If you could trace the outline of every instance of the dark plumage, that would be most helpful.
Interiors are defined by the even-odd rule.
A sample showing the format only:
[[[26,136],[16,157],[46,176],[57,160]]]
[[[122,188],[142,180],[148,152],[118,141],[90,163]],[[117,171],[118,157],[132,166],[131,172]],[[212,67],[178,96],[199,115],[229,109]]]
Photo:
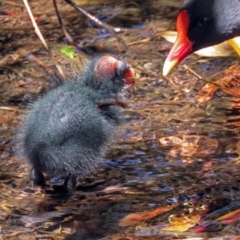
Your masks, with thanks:
[[[193,43],[192,48],[192,52],[196,51],[205,47],[211,46],[232,38],[238,36],[240,33],[240,20],[239,16],[240,6],[240,1],[238,0],[185,0],[181,8],[181,11],[186,10],[189,16],[189,27],[187,32],[187,36],[189,40]]]
[[[240,17],[239,19],[240,4],[240,0],[185,0],[181,8],[177,18],[177,24],[178,38],[171,50],[166,60],[163,70],[163,74],[166,75],[180,62],[188,55],[200,49],[220,43],[240,35]]]
[[[83,74],[70,78],[65,82],[47,93],[33,104],[29,112],[23,125],[20,137],[21,144],[24,156],[32,166],[32,170],[30,176],[34,183],[43,185],[45,181],[42,172],[45,172],[52,176],[64,175],[67,176],[65,186],[71,190],[75,187],[77,177],[84,177],[97,167],[100,159],[104,156],[108,142],[112,139],[117,126],[120,121],[120,111],[124,104],[121,101],[121,93],[125,84],[132,83],[132,78],[134,74],[127,64],[111,55],[103,55],[94,58],[87,66]]]

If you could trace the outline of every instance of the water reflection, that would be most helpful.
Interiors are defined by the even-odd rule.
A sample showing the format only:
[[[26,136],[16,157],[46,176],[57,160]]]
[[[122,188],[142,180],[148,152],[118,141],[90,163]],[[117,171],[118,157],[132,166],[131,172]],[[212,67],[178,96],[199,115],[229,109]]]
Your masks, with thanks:
[[[28,183],[28,177],[29,169],[25,162],[18,159],[14,154],[15,135],[26,109],[25,99],[27,94],[34,96],[45,89],[35,85],[45,85],[40,73],[30,71],[37,66],[16,66],[14,71],[24,71],[19,75],[13,72],[3,71],[7,79],[3,84],[3,88],[24,88],[16,102],[17,91],[6,100],[3,89],[0,95],[3,103],[15,107],[14,111],[0,110],[0,130],[1,168],[0,183],[1,187],[0,204],[2,235],[18,233],[19,236],[33,236],[33,231],[37,237],[46,236],[55,239],[62,239],[71,234],[67,239],[97,239],[119,233],[128,234],[136,228],[126,229],[118,227],[118,221],[129,213],[139,212],[174,203],[187,203],[194,201],[211,205],[213,214],[218,210],[222,215],[229,211],[239,208],[238,202],[240,197],[239,188],[239,163],[240,141],[239,132],[240,120],[239,113],[240,99],[218,89],[209,101],[200,103],[195,100],[196,95],[205,83],[197,79],[180,66],[172,75],[169,81],[162,78],[161,71],[163,60],[170,46],[166,41],[155,37],[158,32],[171,25],[173,14],[177,12],[177,6],[155,6],[156,13],[143,29],[138,29],[123,36],[129,45],[129,50],[122,54],[141,76],[129,101],[129,105],[125,113],[126,118],[113,145],[107,157],[98,170],[90,177],[80,181],[77,191],[73,194],[55,193],[61,179],[52,179],[50,183],[56,187],[49,186],[46,193]],[[217,73],[237,61],[236,58],[204,59],[198,59],[193,55],[186,60],[186,64],[193,68],[204,77],[210,77]],[[166,214],[144,224],[150,228],[143,229],[142,235],[151,236],[151,230],[157,230],[152,225],[160,226],[160,224],[169,222]],[[117,50],[116,40],[112,38],[103,39],[102,34],[96,43],[101,46],[111,46]],[[239,233],[239,226],[236,222],[227,228],[218,229],[218,234]],[[81,37],[89,40],[93,33],[81,23],[85,32]],[[79,38],[79,18],[73,24],[72,30]],[[117,25],[121,19],[131,18],[125,15],[112,22]],[[136,5],[136,12],[142,11],[141,5]],[[158,236],[165,236],[164,232],[158,231]],[[177,1],[166,1],[166,4],[172,4]],[[211,220],[212,215],[208,215],[205,220]],[[175,212],[181,213],[183,209],[179,208]],[[29,38],[24,40],[22,44],[26,41],[29,46]],[[134,15],[134,25],[138,15]],[[107,12],[111,9],[106,6]],[[138,22],[142,24],[142,18]],[[211,233],[211,228],[207,229]]]

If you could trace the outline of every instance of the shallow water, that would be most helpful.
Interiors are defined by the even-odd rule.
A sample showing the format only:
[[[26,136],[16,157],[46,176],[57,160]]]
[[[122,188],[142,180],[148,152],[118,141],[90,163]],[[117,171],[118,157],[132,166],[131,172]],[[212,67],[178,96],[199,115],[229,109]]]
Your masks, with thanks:
[[[26,51],[32,52],[49,66],[53,65],[35,34],[30,21],[26,16],[0,18],[4,27],[0,30],[2,42],[0,46],[2,58],[10,54],[19,54],[20,58],[13,66],[2,61],[0,68],[0,132],[0,184],[2,190],[0,194],[0,233],[4,239],[170,239],[176,237],[175,232],[162,232],[155,229],[163,223],[167,224],[169,215],[173,213],[181,213],[188,210],[193,202],[200,206],[209,205],[210,211],[205,217],[205,222],[213,221],[217,218],[210,214],[219,209],[221,216],[239,208],[240,188],[239,159],[240,145],[239,128],[240,124],[239,113],[240,98],[227,94],[219,89],[212,99],[204,103],[197,103],[195,97],[205,84],[187,71],[180,65],[172,74],[168,80],[164,79],[161,73],[164,59],[172,44],[157,36],[162,31],[174,28],[174,18],[180,5],[179,1],[152,1],[146,6],[140,1],[129,3],[123,1],[117,5],[110,0],[100,4],[94,1],[91,5],[84,5],[84,9],[96,16],[107,19],[109,24],[120,27],[128,28],[127,32],[119,34],[128,46],[127,50],[121,53],[123,57],[139,74],[135,88],[128,101],[128,107],[125,112],[125,120],[114,143],[112,144],[108,155],[96,173],[79,183],[77,190],[74,194],[57,193],[56,188],[48,188],[46,192],[36,187],[32,187],[28,181],[29,167],[17,154],[16,149],[18,129],[30,103],[49,88],[49,79],[38,66],[22,57]],[[30,1],[34,13],[40,18],[39,25],[55,56],[68,74],[80,71],[82,65],[87,60],[80,54],[78,63],[62,55],[58,49],[65,45],[63,35],[57,21],[51,1],[47,1],[39,7],[38,1]],[[119,45],[114,37],[105,37],[98,28],[87,28],[93,24],[62,1],[59,5],[61,15],[68,30],[78,42],[91,47],[117,49]],[[186,59],[185,64],[192,68],[204,78],[216,79],[225,73],[221,72],[239,60],[235,56],[214,59],[200,58],[192,55]],[[179,207],[170,212],[137,224],[138,227],[118,227],[118,221],[130,213],[146,211],[178,202]],[[210,228],[204,232],[193,236],[204,237],[235,236],[239,234],[238,220],[232,223]],[[21,1],[4,1],[3,10],[11,10],[21,14],[24,8]],[[190,230],[178,235],[178,239],[190,237],[194,234]]]

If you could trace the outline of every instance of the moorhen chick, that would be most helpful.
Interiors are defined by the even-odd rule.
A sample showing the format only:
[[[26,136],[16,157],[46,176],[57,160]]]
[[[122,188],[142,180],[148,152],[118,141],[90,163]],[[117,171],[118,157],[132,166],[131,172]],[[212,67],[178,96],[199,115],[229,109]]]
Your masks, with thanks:
[[[75,190],[76,182],[77,177],[83,178],[99,166],[99,160],[103,157],[106,152],[109,141],[113,138],[116,127],[120,122],[121,114],[121,108],[124,107],[122,91],[125,86],[133,83],[134,72],[125,62],[115,55],[107,54],[94,57],[89,63],[81,75],[71,77],[36,101],[27,115],[26,120],[23,124],[20,136],[20,145],[23,155],[32,166],[30,178],[34,184],[45,186],[44,172],[52,177],[65,176],[64,187],[69,191]]]
[[[177,22],[176,26],[178,34],[177,39],[172,48],[163,66],[163,75],[167,76],[173,68],[187,56],[192,53],[200,49],[220,43],[240,35],[240,19],[239,15],[240,7],[240,1],[236,0],[185,0],[181,8],[177,18]]]

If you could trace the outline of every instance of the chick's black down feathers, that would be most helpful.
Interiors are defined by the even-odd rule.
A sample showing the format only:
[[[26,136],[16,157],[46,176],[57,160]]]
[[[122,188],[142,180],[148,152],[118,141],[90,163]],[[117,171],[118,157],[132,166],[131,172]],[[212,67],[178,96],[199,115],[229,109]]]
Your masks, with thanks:
[[[94,58],[87,66],[85,70],[81,76],[72,77],[62,84],[47,93],[33,104],[31,109],[28,114],[22,128],[21,137],[21,143],[24,156],[32,166],[34,173],[39,173],[46,172],[52,176],[62,175],[79,177],[83,178],[96,168],[106,152],[108,142],[113,138],[116,128],[120,121],[121,103],[120,96],[126,81],[126,76],[131,76],[131,71],[127,64],[112,55],[103,55]]]

